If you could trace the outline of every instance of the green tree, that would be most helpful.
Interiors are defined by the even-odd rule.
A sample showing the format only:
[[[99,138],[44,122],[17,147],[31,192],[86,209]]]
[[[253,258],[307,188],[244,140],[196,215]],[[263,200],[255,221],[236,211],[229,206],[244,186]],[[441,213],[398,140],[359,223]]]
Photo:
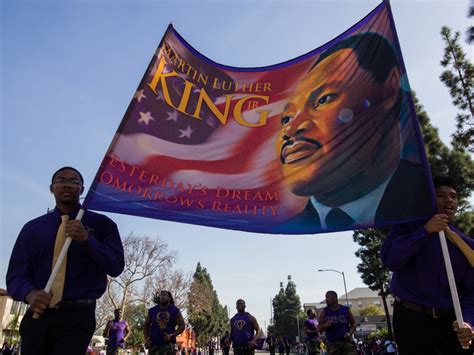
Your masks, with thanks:
[[[384,313],[381,309],[373,304],[370,304],[360,309],[360,315],[363,316],[370,316],[383,315]]]
[[[301,333],[302,326],[301,322],[304,318],[304,314],[301,310],[301,302],[296,290],[296,285],[292,280],[290,275],[288,275],[286,288],[284,287],[283,282],[280,282],[280,288],[278,293],[272,300],[274,318],[273,331],[275,336],[287,336],[294,340],[297,335],[301,338],[301,334],[297,334],[298,327]]]
[[[387,328],[381,328],[376,331],[369,334],[368,338],[369,340],[380,339],[385,339],[389,338],[389,334],[390,335]]]
[[[467,42],[471,44],[472,43],[474,42],[474,26],[470,26],[467,31]],[[468,17],[470,18],[474,17],[474,5],[471,5],[469,8],[468,13]]]
[[[19,330],[20,322],[20,313],[21,307],[18,307],[18,311],[16,313],[12,318],[8,324],[6,328],[7,329],[9,329],[8,336],[11,345],[16,344],[17,344],[20,338]]]
[[[429,165],[433,175],[450,175],[456,183],[459,200],[459,210],[456,220],[456,226],[467,235],[474,236],[474,214],[472,211],[472,207],[469,202],[469,198],[474,188],[474,163],[470,154],[462,149],[455,148],[449,149],[441,140],[438,133],[438,129],[432,126],[428,115],[418,100],[415,93],[413,92],[414,105],[421,128],[426,153]]]
[[[213,287],[210,275],[204,267],[198,262],[193,278],[188,296],[188,319],[190,323],[197,335],[198,345],[203,346],[212,337],[221,335],[228,329],[229,321],[227,308],[222,306],[219,301],[217,293]]]
[[[445,68],[440,77],[441,81],[447,86],[453,99],[453,103],[460,111],[456,117],[456,132],[454,133],[452,143],[455,148],[461,150],[466,149],[474,153],[474,67],[463,50],[460,44],[460,32],[456,32],[453,36],[449,27],[444,26],[441,31],[442,37],[446,44],[443,58],[440,64]]]
[[[136,348],[145,343],[143,330],[144,328],[144,323],[147,311],[145,304],[141,303],[135,303],[133,304],[129,304],[124,313],[123,319],[127,321],[131,330],[131,334],[127,339],[127,345]]]
[[[361,261],[357,267],[363,281],[371,290],[378,291],[382,298],[385,313],[387,320],[387,327],[390,335],[392,334],[392,330],[386,298],[388,286],[390,279],[390,272],[382,263],[379,257],[379,252],[387,234],[387,229],[369,229],[365,230],[355,230],[353,236],[354,241],[358,243],[360,247],[355,254]]]

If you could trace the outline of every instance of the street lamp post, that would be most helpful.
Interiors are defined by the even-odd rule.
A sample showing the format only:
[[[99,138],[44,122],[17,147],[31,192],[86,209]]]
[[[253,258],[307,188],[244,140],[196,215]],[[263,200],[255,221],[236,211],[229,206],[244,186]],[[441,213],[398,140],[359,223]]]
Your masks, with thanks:
[[[342,275],[343,279],[344,286],[345,292],[346,302],[346,306],[349,307],[349,304],[347,291],[345,277],[343,270],[342,272],[337,270],[331,269],[320,269],[317,271],[321,272],[330,271],[338,273]]]

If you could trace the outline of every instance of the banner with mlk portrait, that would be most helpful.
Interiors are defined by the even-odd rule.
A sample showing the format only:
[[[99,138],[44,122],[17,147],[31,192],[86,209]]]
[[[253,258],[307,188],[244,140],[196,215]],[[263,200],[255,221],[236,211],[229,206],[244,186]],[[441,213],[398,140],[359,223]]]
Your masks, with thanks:
[[[84,203],[85,208],[209,226],[255,232],[297,234],[347,230],[392,224],[426,217],[434,212],[432,185],[406,75],[390,10],[384,2],[358,23],[332,41],[300,57],[272,66],[256,68],[235,68],[216,63],[196,51],[170,25],[150,63],[107,152]]]

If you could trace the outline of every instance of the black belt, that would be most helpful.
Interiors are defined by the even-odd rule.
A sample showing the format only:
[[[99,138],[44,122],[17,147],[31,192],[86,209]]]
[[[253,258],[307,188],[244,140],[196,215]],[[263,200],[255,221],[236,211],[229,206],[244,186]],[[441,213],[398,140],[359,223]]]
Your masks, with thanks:
[[[421,305],[400,299],[400,298],[396,297],[396,302],[406,309],[417,312],[429,315],[433,318],[439,318],[443,316],[453,315],[454,313],[454,309],[432,308]]]
[[[63,300],[53,307],[54,308],[91,308],[96,306],[96,300],[94,299],[81,299],[77,300]]]

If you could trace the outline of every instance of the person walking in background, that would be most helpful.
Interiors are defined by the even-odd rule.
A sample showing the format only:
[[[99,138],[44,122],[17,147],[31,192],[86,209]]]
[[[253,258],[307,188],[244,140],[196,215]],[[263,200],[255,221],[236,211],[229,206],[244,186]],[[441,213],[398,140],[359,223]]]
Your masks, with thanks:
[[[307,315],[308,317],[304,324],[303,328],[306,336],[306,345],[308,350],[308,354],[311,355],[320,354],[319,328],[319,324],[316,318],[314,310],[310,308],[307,311]]]
[[[12,350],[9,343],[7,342],[5,342],[2,347],[1,352],[2,350],[1,354],[4,355],[12,355]]]
[[[278,345],[279,355],[284,355],[285,348],[283,339],[281,336],[278,340]]]
[[[249,313],[245,311],[246,307],[245,301],[243,299],[239,299],[236,303],[237,314],[236,314],[231,318],[230,323],[231,332],[230,334],[234,355],[252,355],[255,353],[256,343],[260,329],[256,318]]]
[[[183,317],[179,308],[175,306],[171,293],[163,290],[154,297],[155,306],[149,309],[145,320],[144,329],[144,334],[145,340],[149,349],[149,355],[174,355],[175,351],[174,346],[176,342],[176,337],[185,330],[185,325]]]
[[[229,331],[226,331],[224,335],[225,336],[222,336],[220,340],[220,344],[223,354],[224,355],[229,355],[230,349],[230,344],[231,342],[230,335]]]
[[[115,355],[119,354],[119,350],[125,348],[125,343],[130,334],[130,328],[127,322],[122,319],[122,309],[119,308],[114,311],[114,320],[108,321],[104,330],[103,337],[108,338],[107,349],[107,355]]]
[[[356,327],[356,322],[349,308],[338,303],[338,297],[336,291],[326,291],[326,302],[327,306],[321,310],[319,318],[319,331],[324,331],[327,339],[328,353],[330,354],[351,355],[356,355],[356,348],[352,336]]]
[[[269,332],[268,336],[266,339],[266,343],[267,343],[270,354],[271,355],[275,355],[275,354],[276,339],[271,332]]]
[[[283,342],[285,350],[286,355],[289,355],[291,347],[291,342],[289,337],[287,336],[286,335],[283,339]]]
[[[214,355],[215,347],[216,349],[216,344],[212,338],[208,341],[208,345],[209,355]]]

